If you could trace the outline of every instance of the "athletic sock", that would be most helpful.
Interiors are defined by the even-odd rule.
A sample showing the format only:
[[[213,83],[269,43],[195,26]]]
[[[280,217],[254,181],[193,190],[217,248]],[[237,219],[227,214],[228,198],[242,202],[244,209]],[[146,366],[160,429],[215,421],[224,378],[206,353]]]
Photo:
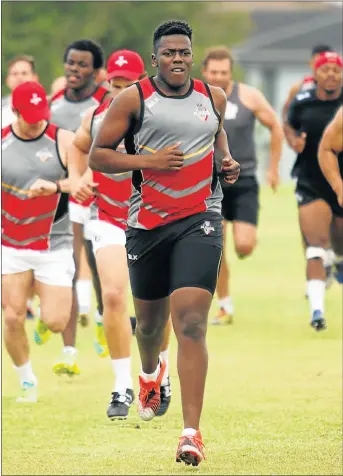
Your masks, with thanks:
[[[133,388],[131,372],[131,356],[126,358],[118,359],[112,359],[112,365],[115,376],[114,392],[117,392],[121,394],[125,394],[127,389],[131,389]]]
[[[92,281],[90,280],[77,280],[76,285],[76,290],[79,310],[79,314],[89,314],[89,313],[91,309],[92,291]]]
[[[160,363],[159,361],[156,370],[151,374],[147,374],[141,370],[141,374],[140,374],[143,379],[147,382],[152,381],[156,381],[158,377],[160,369]]]
[[[308,298],[312,315],[315,310],[319,310],[323,313],[324,311],[325,285],[326,287],[325,281],[317,279],[313,279],[308,281],[307,286]]]
[[[27,362],[27,363],[23,365],[18,367],[14,366],[18,374],[20,381],[21,386],[24,382],[34,383],[32,384],[37,385],[38,381],[36,377],[33,372],[32,366],[30,361]]]
[[[182,436],[189,436],[187,437],[191,436],[192,437],[196,435],[197,432],[198,431],[192,428],[185,428],[182,433]]]
[[[94,315],[94,319],[97,324],[103,324],[103,317],[98,311],[97,309]]]
[[[225,313],[229,314],[233,314],[234,312],[232,300],[230,296],[228,296],[224,298],[218,300],[218,303],[219,307],[225,311]]]

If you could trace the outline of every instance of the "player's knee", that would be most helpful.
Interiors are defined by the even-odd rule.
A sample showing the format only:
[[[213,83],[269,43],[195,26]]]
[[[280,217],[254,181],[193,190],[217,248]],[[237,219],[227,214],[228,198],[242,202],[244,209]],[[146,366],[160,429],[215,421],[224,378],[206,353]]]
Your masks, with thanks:
[[[327,252],[323,247],[319,246],[310,246],[306,248],[306,258],[308,261],[311,260],[321,260],[324,262],[322,263],[326,262],[327,254]]]
[[[24,325],[26,311],[22,310],[22,311],[14,309],[13,307],[5,307],[4,310],[4,322],[6,327],[8,331],[13,332],[14,332],[23,327]]]
[[[114,287],[110,288],[104,288],[102,292],[102,296],[103,302],[104,307],[110,310],[117,311],[121,310],[124,307],[125,303],[125,292],[124,288],[117,287]]]
[[[151,319],[151,315],[147,318],[142,317],[137,315],[136,318],[137,319],[136,332],[140,333],[141,336],[149,338],[156,336],[163,332],[164,328],[164,323],[162,319],[160,320]]]
[[[50,330],[54,333],[61,333],[65,330],[66,326],[67,328],[68,320],[61,318],[60,319],[52,321],[49,322],[48,326]]]
[[[253,241],[242,241],[235,244],[235,251],[239,258],[243,258],[248,256],[252,254],[254,250],[256,245],[256,241],[255,240]]]
[[[181,331],[183,336],[191,339],[195,341],[198,341],[205,338],[207,326],[206,319],[207,318],[198,312],[191,311],[184,314],[181,319]]]

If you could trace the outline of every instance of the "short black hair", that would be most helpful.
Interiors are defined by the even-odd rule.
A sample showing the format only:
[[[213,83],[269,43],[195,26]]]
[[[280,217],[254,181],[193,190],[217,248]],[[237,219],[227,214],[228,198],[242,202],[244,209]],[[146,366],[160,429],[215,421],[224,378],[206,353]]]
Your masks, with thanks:
[[[318,54],[325,52],[330,52],[334,51],[333,48],[327,45],[323,44],[318,44],[312,48],[312,52],[311,54],[312,56]]]
[[[94,69],[100,69],[104,64],[104,54],[101,46],[94,42],[90,40],[77,40],[67,46],[64,54],[63,61],[66,62],[68,54],[71,49],[82,51],[87,51],[91,53],[93,57],[93,65]]]
[[[153,37],[153,44],[155,52],[158,47],[157,45],[162,36],[179,35],[183,35],[187,36],[192,43],[192,28],[186,22],[178,20],[169,20],[160,25],[155,31]]]

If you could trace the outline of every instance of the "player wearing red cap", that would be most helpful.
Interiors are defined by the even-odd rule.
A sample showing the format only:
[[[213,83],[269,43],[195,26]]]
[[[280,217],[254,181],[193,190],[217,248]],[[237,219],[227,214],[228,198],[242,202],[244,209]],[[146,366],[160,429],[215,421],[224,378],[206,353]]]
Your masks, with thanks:
[[[69,321],[72,303],[72,282],[75,271],[73,257],[71,225],[69,219],[67,201],[63,199],[61,192],[69,192],[69,183],[67,178],[67,151],[75,135],[50,123],[50,111],[44,88],[38,82],[25,82],[14,89],[12,97],[12,106],[17,119],[12,125],[2,129],[2,304],[4,315],[4,333],[6,347],[18,373],[23,394],[18,398],[18,402],[33,402],[37,400],[37,379],[33,372],[29,357],[29,346],[24,326],[28,293],[33,280],[41,302],[41,336],[46,336],[51,332],[63,332]]]
[[[89,152],[98,128],[110,105],[110,101],[86,114],[78,131],[71,152],[70,176],[73,196],[80,201],[87,200],[93,193],[94,186],[97,192],[94,203],[91,207],[91,219],[87,224],[87,235],[91,236],[101,283],[104,308],[104,326],[98,321],[96,329],[97,333],[96,340],[98,353],[104,357],[109,351],[115,376],[115,382],[110,403],[107,412],[109,418],[126,418],[133,398],[131,371],[131,330],[128,318],[127,302],[128,286],[128,272],[125,245],[125,231],[127,224],[128,205],[131,194],[131,173],[115,175],[111,174],[92,173],[89,169],[84,175],[88,165],[84,158]],[[143,60],[138,53],[128,50],[121,50],[113,53],[107,62],[108,79],[110,83],[113,97],[126,88],[146,76]],[[170,401],[170,384],[167,372],[160,388],[164,398],[160,414],[166,413]],[[162,355],[167,360],[170,325],[165,337]],[[120,150],[125,151],[123,142]]]
[[[332,231],[331,239],[334,246],[338,229],[343,226],[343,210],[338,202],[337,197],[323,175],[317,160],[318,148],[322,133],[334,116],[343,101],[342,80],[342,58],[334,52],[326,52],[319,55],[314,66],[316,86],[313,90],[298,93],[290,107],[288,119],[291,133],[291,143],[294,150],[298,154],[293,170],[293,176],[297,179],[296,196],[298,203],[300,228],[306,247],[307,269],[307,291],[311,312],[311,325],[318,331],[326,328],[326,322],[324,318],[325,273],[325,265],[332,264],[334,257],[332,251],[328,252],[330,244],[330,226]]]

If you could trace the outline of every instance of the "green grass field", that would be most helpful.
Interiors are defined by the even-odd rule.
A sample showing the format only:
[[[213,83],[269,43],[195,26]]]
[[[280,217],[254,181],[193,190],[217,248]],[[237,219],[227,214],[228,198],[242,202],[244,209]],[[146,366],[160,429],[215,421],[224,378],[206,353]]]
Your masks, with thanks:
[[[19,475],[113,475],[156,474],[279,475],[342,475],[341,435],[342,428],[342,289],[335,283],[327,294],[328,331],[316,334],[309,325],[308,303],[305,299],[304,261],[297,224],[296,206],[290,187],[282,187],[275,197],[267,188],[262,191],[261,223],[259,233],[259,245],[254,257],[241,262],[232,254],[233,292],[236,313],[234,326],[208,328],[210,362],[205,402],[201,427],[207,451],[207,460],[196,469],[175,463],[175,452],[182,425],[178,379],[176,370],[175,337],[171,345],[171,373],[173,388],[173,400],[169,411],[165,417],[146,423],[138,418],[135,405],[127,422],[107,422],[106,409],[113,381],[110,363],[97,357],[92,347],[92,328],[79,329],[78,340],[81,375],[73,380],[55,377],[50,369],[61,347],[61,337],[55,336],[45,346],[38,348],[33,343],[31,322],[27,326],[32,342],[32,359],[40,384],[40,399],[37,404],[22,406],[15,403],[18,387],[17,376],[5,351],[3,355],[3,399],[2,442],[3,474]],[[136,341],[132,342],[135,381],[137,390],[139,363]]]

